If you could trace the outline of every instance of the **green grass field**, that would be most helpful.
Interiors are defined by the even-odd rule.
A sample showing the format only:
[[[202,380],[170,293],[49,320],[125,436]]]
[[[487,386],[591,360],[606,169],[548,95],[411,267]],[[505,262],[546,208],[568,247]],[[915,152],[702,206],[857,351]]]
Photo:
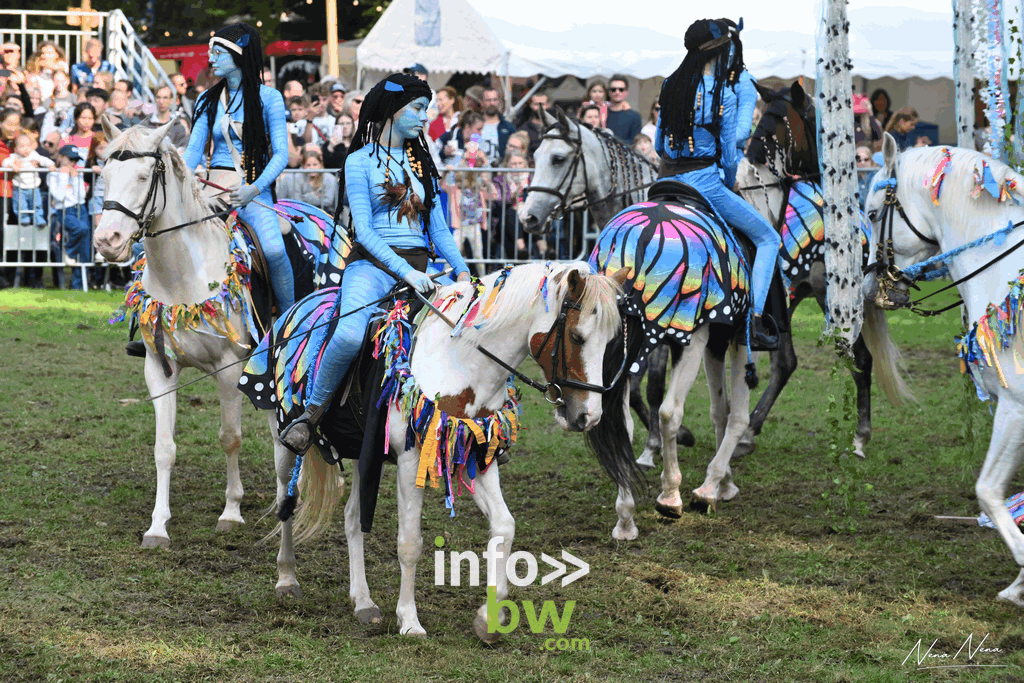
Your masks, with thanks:
[[[787,681],[1024,680],[1024,630],[1019,609],[994,598],[1015,577],[1016,567],[995,530],[934,520],[933,515],[978,515],[973,482],[986,448],[992,418],[960,375],[952,341],[960,326],[958,315],[923,320],[903,312],[889,317],[919,403],[895,409],[875,392],[874,435],[863,461],[846,453],[854,429],[844,410],[845,373],[831,379],[835,354],[817,343],[822,316],[806,303],[795,322],[800,367],[769,418],[755,453],[733,465],[741,496],[709,515],[691,512],[672,522],[653,511],[657,472],[639,502],[637,542],[613,542],[614,490],[577,435],[562,433],[536,392],[525,394],[522,438],[502,476],[506,500],[518,523],[514,549],[559,557],[562,548],[591,564],[590,574],[563,588],[558,581],[512,589],[514,601],[576,603],[564,638],[589,641],[589,651],[546,650],[554,631],[535,634],[524,624],[491,649],[476,641],[470,625],[484,588],[434,587],[434,537],[443,535],[448,549],[483,551],[488,533],[483,518],[467,495],[456,501],[456,516],[450,519],[438,491],[427,491],[423,524],[426,547],[418,574],[418,608],[428,639],[399,637],[394,614],[399,579],[393,468],[385,473],[373,534],[367,538],[367,574],[386,621],[381,626],[359,626],[349,604],[347,558],[340,513],[327,534],[297,550],[302,599],[280,601],[274,596],[276,540],[260,543],[274,520],[262,516],[275,497],[267,419],[247,406],[243,415],[244,527],[225,534],[213,531],[224,501],[224,462],[217,438],[218,407],[214,384],[207,380],[180,392],[177,431],[178,457],[171,484],[171,551],[143,551],[139,546],[154,504],[153,411],[147,401],[141,361],[123,355],[126,327],[106,324],[116,295],[8,290],[0,293],[0,483],[0,681],[596,681]],[[698,444],[680,452],[685,492],[700,484],[714,448],[705,384],[698,380],[685,419]],[[911,652],[920,639],[922,655],[937,640],[924,666],[982,666],[920,670]],[[983,651],[956,654],[969,636],[974,649],[987,634]],[[638,455],[646,433],[634,438]]]

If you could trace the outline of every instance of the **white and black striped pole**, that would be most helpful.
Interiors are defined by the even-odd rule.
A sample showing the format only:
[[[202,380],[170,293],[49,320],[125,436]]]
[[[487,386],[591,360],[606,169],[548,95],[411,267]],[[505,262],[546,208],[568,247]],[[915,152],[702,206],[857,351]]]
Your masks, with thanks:
[[[973,43],[974,25],[974,14],[972,8],[972,0],[952,0],[954,41],[954,59],[953,74],[955,89],[955,102],[957,137],[957,147],[975,149],[974,128],[974,47]]]
[[[859,335],[863,320],[863,307],[860,234],[857,225],[860,210],[856,200],[858,187],[855,160],[854,116],[852,106],[852,66],[849,50],[847,8],[847,0],[824,0],[817,40],[816,83],[819,145],[824,203],[824,233],[827,292],[826,335],[832,335],[847,354]]]

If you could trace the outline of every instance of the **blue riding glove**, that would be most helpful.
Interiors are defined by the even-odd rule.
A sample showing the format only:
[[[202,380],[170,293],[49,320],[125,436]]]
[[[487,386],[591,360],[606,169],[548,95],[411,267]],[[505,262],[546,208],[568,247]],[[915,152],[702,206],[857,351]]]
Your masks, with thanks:
[[[243,185],[231,192],[231,203],[239,208],[243,208],[246,206],[260,194],[259,189],[253,185]]]

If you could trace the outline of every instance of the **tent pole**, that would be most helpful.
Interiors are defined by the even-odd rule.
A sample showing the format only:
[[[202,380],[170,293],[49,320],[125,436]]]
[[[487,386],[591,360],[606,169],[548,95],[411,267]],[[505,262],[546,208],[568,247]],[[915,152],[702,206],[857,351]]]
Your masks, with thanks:
[[[326,0],[327,42],[327,48],[328,74],[335,77],[339,76],[338,30],[337,0]]]
[[[512,109],[509,116],[510,121],[515,116],[525,103],[527,103],[532,95],[540,89],[543,84],[547,81],[547,77],[542,75],[536,84],[531,89],[527,91],[516,105]]]
[[[511,51],[506,51],[504,61],[504,73],[502,80],[504,88],[505,102],[505,111],[510,111],[512,107],[512,99],[510,83],[510,57]]]

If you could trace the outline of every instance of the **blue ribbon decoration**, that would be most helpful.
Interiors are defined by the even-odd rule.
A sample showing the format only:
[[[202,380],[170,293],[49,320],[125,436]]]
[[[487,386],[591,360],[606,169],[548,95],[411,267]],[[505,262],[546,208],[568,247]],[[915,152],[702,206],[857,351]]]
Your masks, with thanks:
[[[395,83],[391,81],[387,80],[384,84],[384,90],[391,92],[404,92],[404,87],[399,84]]]

